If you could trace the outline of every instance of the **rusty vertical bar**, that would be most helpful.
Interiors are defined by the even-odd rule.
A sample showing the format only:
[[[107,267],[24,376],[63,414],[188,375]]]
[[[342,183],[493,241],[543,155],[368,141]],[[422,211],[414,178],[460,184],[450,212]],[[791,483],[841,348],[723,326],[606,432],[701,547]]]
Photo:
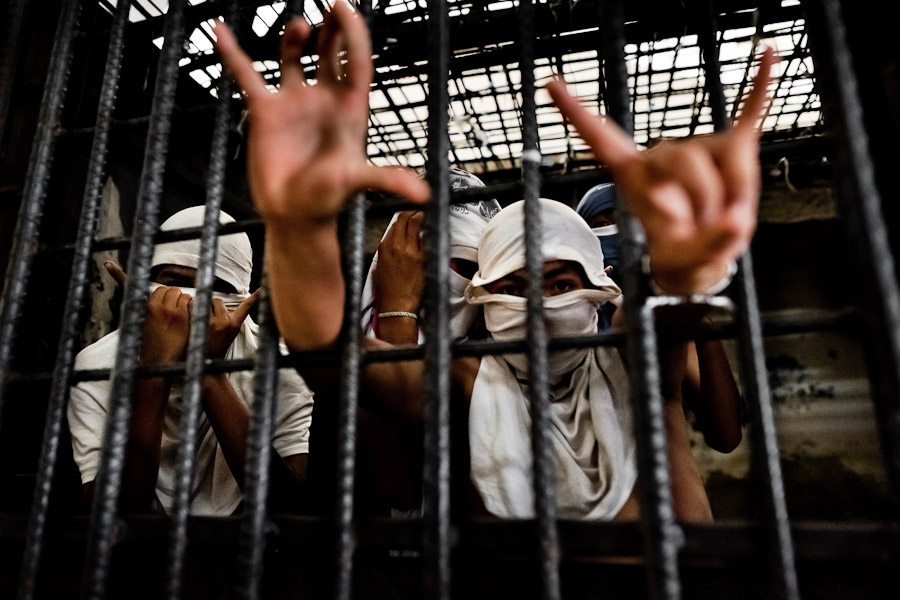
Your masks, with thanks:
[[[96,482],[95,495],[91,515],[83,595],[88,600],[101,600],[105,597],[112,550],[117,537],[118,504],[131,411],[131,402],[142,337],[155,234],[157,229],[165,166],[181,56],[184,48],[184,10],[187,0],[173,0],[170,4],[164,27],[164,44],[161,51],[143,163],[128,268],[129,279],[124,291],[119,340],[111,387],[111,402]]]
[[[217,253],[219,216],[224,191],[231,102],[233,84],[224,68],[218,82],[218,98],[212,135],[207,183],[206,206],[200,244],[200,262],[195,281],[196,294],[193,304],[186,361],[183,408],[177,454],[175,486],[170,526],[168,553],[168,572],[166,594],[168,600],[181,599],[185,555],[187,544],[187,524],[190,505],[190,494],[196,462],[197,430],[200,417],[202,388],[212,290],[215,277],[215,262]],[[226,24],[238,30],[237,0],[223,0],[222,7]]]
[[[551,435],[548,371],[548,337],[543,307],[543,289],[542,218],[540,201],[541,161],[536,113],[534,66],[534,0],[519,0],[519,38],[523,134],[522,173],[525,199],[524,228],[526,245],[527,307],[529,378],[528,394],[531,407],[532,425],[531,436],[534,474],[535,510],[539,535],[542,583],[542,597],[546,600],[558,600],[560,596],[559,564],[560,554],[557,526],[556,483]]]
[[[900,294],[898,290],[896,264],[891,251],[880,195],[877,186],[855,73],[839,0],[815,0],[804,4],[810,36],[810,45],[816,65],[817,81],[828,128],[835,138],[840,179],[839,207],[847,225],[846,241],[853,248],[860,270],[855,279],[860,285],[859,298],[867,350],[867,360],[881,441],[894,498],[900,498]]]
[[[80,317],[88,288],[92,238],[95,230],[105,171],[110,124],[116,100],[124,46],[124,33],[128,18],[130,0],[120,0],[112,26],[87,174],[63,319],[50,391],[40,459],[26,539],[18,591],[20,600],[29,600],[33,598],[41,557],[58,450],[78,337],[81,324]]]
[[[260,596],[260,586],[263,574],[267,527],[267,504],[269,484],[269,466],[271,458],[276,406],[275,399],[278,387],[279,335],[272,311],[266,282],[264,278],[259,305],[259,344],[255,361],[254,388],[254,402],[249,433],[249,441],[245,466],[244,497],[244,512],[241,525],[238,560],[237,597],[242,600],[257,600]]]
[[[639,224],[620,197],[617,208],[623,269],[624,307],[627,320],[631,392],[635,409],[635,431],[637,442],[639,474],[638,485],[649,594],[656,600],[676,600],[682,596],[678,567],[678,552],[684,537],[675,520],[670,485],[665,427],[653,311],[647,300],[646,287],[641,274],[641,262],[645,240]],[[598,3],[605,65],[608,113],[629,135],[633,134],[633,118],[630,108],[624,50],[625,42],[623,0],[610,0]]]
[[[341,337],[341,355],[338,417],[337,460],[337,479],[335,524],[336,528],[335,549],[335,580],[334,597],[338,600],[349,600],[351,596],[354,554],[356,545],[354,517],[355,461],[358,397],[359,393],[361,293],[366,272],[364,265],[365,209],[365,196],[361,192],[349,200],[347,207],[347,226],[343,249],[345,264],[346,293],[344,311],[344,321]],[[369,22],[372,7],[370,0],[364,0],[357,3],[362,16]]]
[[[760,318],[752,267],[752,258],[749,250],[740,260],[736,290],[739,352],[745,392],[752,416],[751,432],[753,464],[757,487],[761,495],[763,524],[767,541],[765,557],[771,571],[770,590],[772,597],[788,600],[799,600],[799,594],[790,524],[788,517],[770,393],[768,383]],[[720,77],[718,31],[713,0],[699,0],[696,9],[706,86],[709,97],[713,123],[716,131],[726,131],[730,126],[724,92]]]
[[[450,569],[450,366],[451,362],[449,328],[449,265],[447,258],[450,254],[449,221],[449,95],[448,86],[450,62],[449,18],[447,0],[434,0],[428,3],[429,59],[428,84],[428,179],[432,191],[431,200],[426,207],[425,235],[426,253],[426,291],[424,299],[426,388],[424,411],[425,425],[423,542],[424,552],[424,596],[436,600],[449,600],[451,580]]]

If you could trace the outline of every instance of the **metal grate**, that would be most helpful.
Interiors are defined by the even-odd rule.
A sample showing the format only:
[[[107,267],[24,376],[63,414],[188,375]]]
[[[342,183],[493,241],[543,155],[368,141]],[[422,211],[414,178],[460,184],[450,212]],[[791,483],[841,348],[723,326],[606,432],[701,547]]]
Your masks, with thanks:
[[[853,528],[796,526],[788,518],[763,351],[763,334],[824,329],[846,323],[848,315],[804,315],[777,322],[760,316],[750,254],[742,259],[734,293],[737,307],[729,324],[690,331],[657,333],[653,313],[663,300],[648,295],[640,268],[643,241],[635,220],[620,206],[628,331],[550,340],[544,328],[541,292],[541,225],[537,199],[548,186],[571,187],[608,178],[602,169],[588,168],[589,150],[566,127],[540,87],[555,71],[563,73],[586,104],[609,115],[641,143],[723,130],[738,108],[757,45],[769,39],[783,57],[765,130],[767,144],[819,136],[827,123],[835,132],[842,187],[841,212],[848,219],[865,292],[860,309],[887,467],[895,497],[900,489],[900,298],[838,0],[723,5],[709,0],[679,3],[673,20],[652,15],[655,5],[612,0],[572,3],[393,0],[360,7],[370,23],[376,50],[376,82],[372,89],[368,154],[373,163],[425,167],[434,196],[427,209],[426,347],[362,353],[359,329],[366,219],[403,205],[389,200],[370,204],[363,194],[349,201],[344,239],[348,297],[342,334],[335,514],[328,518],[273,519],[266,510],[278,369],[335,358],[321,355],[280,355],[278,334],[265,293],[260,304],[261,347],[255,360],[205,360],[206,318],[193,319],[186,362],[151,368],[137,367],[153,246],[163,240],[201,238],[201,263],[197,278],[197,316],[209,311],[218,235],[262,227],[254,218],[221,227],[215,217],[227,191],[228,145],[240,99],[211,49],[209,22],[221,16],[238,30],[259,68],[275,87],[279,75],[276,47],[284,16],[300,14],[317,26],[330,7],[326,1],[286,2],[100,0],[99,8],[113,15],[108,29],[95,30],[97,3],[88,0],[63,0],[31,154],[21,191],[21,205],[3,290],[0,352],[0,434],[9,436],[8,409],[12,387],[50,383],[40,457],[29,516],[0,515],[0,539],[24,543],[17,597],[31,600],[39,587],[45,548],[61,532],[47,528],[69,388],[73,381],[112,379],[113,397],[86,543],[82,598],[106,599],[117,547],[135,533],[167,545],[167,598],[183,598],[187,544],[196,538],[237,541],[236,598],[264,598],[262,583],[273,542],[287,540],[333,549],[334,597],[350,599],[361,547],[420,548],[426,597],[446,599],[454,593],[453,554],[463,552],[511,553],[528,547],[539,557],[543,599],[563,596],[562,556],[574,548],[596,555],[642,553],[649,597],[673,599],[684,596],[679,560],[685,557],[764,557],[769,596],[792,599],[801,597],[795,558],[841,558],[849,543],[868,544],[872,556],[898,557],[894,522]],[[760,528],[730,524],[701,527],[676,524],[671,499],[656,350],[659,336],[736,337],[750,413]],[[639,535],[631,525],[558,521],[548,433],[547,349],[625,344],[629,353],[637,426],[642,514]],[[512,352],[530,355],[537,523],[455,523],[450,515],[450,358]],[[512,194],[526,198],[529,334],[527,342],[467,342],[451,346],[448,338],[448,205]],[[358,372],[366,362],[425,359],[427,383],[423,518],[402,522],[357,521],[354,512]],[[255,401],[248,453],[245,502],[237,533],[232,518],[201,522],[187,515],[202,378],[205,373],[255,369]],[[22,343],[29,286],[36,277],[45,203],[61,138],[80,135],[93,136],[75,242],[51,250],[72,252],[72,265],[52,371],[20,369],[15,356]],[[185,403],[174,509],[158,532],[149,533],[117,511],[134,381],[155,373],[185,376]],[[214,112],[206,183],[207,218],[204,227],[157,233],[173,117],[187,110]],[[93,252],[118,247],[129,249],[128,281],[122,302],[119,351],[114,370],[73,371]],[[95,231],[111,133],[139,122],[148,126],[133,232],[128,237],[98,239]],[[114,119],[123,55],[133,43],[159,47],[150,111],[127,121]],[[87,39],[108,42],[96,120],[91,126],[69,127],[67,103],[83,104],[69,75]],[[22,52],[23,15],[38,3],[11,0],[0,71],[0,140],[4,140]],[[520,180],[453,194],[448,190],[450,163],[484,174],[520,168]],[[196,87],[192,106],[176,106],[177,87]]]

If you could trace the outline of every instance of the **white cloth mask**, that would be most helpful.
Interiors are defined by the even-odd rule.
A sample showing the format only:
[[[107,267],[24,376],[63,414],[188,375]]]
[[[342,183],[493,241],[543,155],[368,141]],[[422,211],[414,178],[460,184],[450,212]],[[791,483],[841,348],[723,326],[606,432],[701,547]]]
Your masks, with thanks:
[[[230,293],[212,292],[212,299],[221,299],[228,310],[234,310],[245,300],[251,295],[249,294],[240,294]],[[181,293],[189,296],[195,298],[197,294],[197,288],[189,288],[179,287]],[[149,285],[149,291],[151,294],[160,287],[177,287],[175,286],[163,286],[162,284],[151,282]]]
[[[469,284],[470,280],[450,269],[450,295],[449,300],[450,330],[453,340],[466,338],[469,330],[477,318],[480,310],[479,306],[470,304],[466,299],[465,294]]]
[[[593,289],[584,289],[544,298],[544,315],[549,339],[593,333],[597,332],[599,306],[610,299],[611,292]],[[467,296],[472,304],[483,305],[486,327],[494,339],[502,341],[525,339],[527,335],[527,299],[510,295],[485,293],[484,288],[477,288]],[[552,381],[558,380],[581,363],[589,350],[576,348],[551,352],[548,357],[548,375]],[[523,354],[503,355],[521,378],[527,377],[528,369],[527,355]]]
[[[591,232],[596,236],[601,237],[605,237],[618,234],[618,228],[616,224],[612,224],[605,226],[599,227],[595,227],[591,228]]]

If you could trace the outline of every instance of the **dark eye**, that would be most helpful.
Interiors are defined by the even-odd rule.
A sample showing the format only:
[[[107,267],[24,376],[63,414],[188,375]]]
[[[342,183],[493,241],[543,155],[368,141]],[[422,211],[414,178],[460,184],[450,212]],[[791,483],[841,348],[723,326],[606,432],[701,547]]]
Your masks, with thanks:
[[[554,282],[553,287],[554,291],[558,293],[563,293],[575,289],[575,283],[567,279],[561,279]]]
[[[520,287],[516,285],[511,283],[506,283],[498,287],[495,291],[495,293],[500,294],[515,296],[521,295],[519,288]]]
[[[595,221],[594,220],[593,226],[594,228],[605,227],[613,224],[611,222],[605,219],[600,219]]]

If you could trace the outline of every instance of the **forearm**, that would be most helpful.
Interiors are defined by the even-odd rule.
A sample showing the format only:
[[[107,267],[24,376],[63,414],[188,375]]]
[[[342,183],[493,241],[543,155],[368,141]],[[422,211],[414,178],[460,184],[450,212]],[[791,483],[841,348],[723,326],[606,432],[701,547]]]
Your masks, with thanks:
[[[376,316],[376,328],[375,330],[377,338],[389,343],[397,345],[402,344],[417,344],[419,337],[418,319],[405,315],[390,316],[381,318]],[[378,312],[392,311],[409,312],[414,315],[415,311],[409,311],[390,308],[384,310],[376,308]]]
[[[363,407],[376,413],[410,424],[421,424],[423,417],[424,375],[424,360],[411,360],[409,361],[373,362],[365,365],[361,373],[361,386],[365,391],[360,400]],[[363,341],[364,349],[368,351],[393,348],[382,340],[368,338]]]
[[[209,420],[227,463],[236,481],[243,489],[246,448],[251,413],[237,395],[233,387],[224,374],[205,376],[202,391],[202,401],[204,410]]]
[[[225,374],[208,375],[204,380],[202,395],[203,406],[233,477],[243,492],[245,483],[245,466],[251,415],[246,405],[241,401]],[[296,505],[300,492],[300,487],[305,479],[305,472],[294,472],[272,448],[270,464],[270,504],[282,510]]]
[[[696,341],[696,348],[699,370],[699,392],[696,397],[699,406],[692,407],[699,420],[708,444],[719,451],[730,452],[740,443],[742,436],[741,425],[740,394],[722,344],[719,340]]]
[[[153,503],[159,468],[162,427],[166,406],[171,388],[171,382],[163,377],[162,378],[140,379],[136,382],[133,408],[130,422],[123,475],[122,502],[123,510],[127,512],[146,512],[150,510]]]
[[[266,242],[266,264],[273,311],[281,334],[290,348],[296,350],[311,350],[335,346],[342,326],[345,289],[341,265],[336,220],[318,222],[281,224],[274,218],[267,221]]]

